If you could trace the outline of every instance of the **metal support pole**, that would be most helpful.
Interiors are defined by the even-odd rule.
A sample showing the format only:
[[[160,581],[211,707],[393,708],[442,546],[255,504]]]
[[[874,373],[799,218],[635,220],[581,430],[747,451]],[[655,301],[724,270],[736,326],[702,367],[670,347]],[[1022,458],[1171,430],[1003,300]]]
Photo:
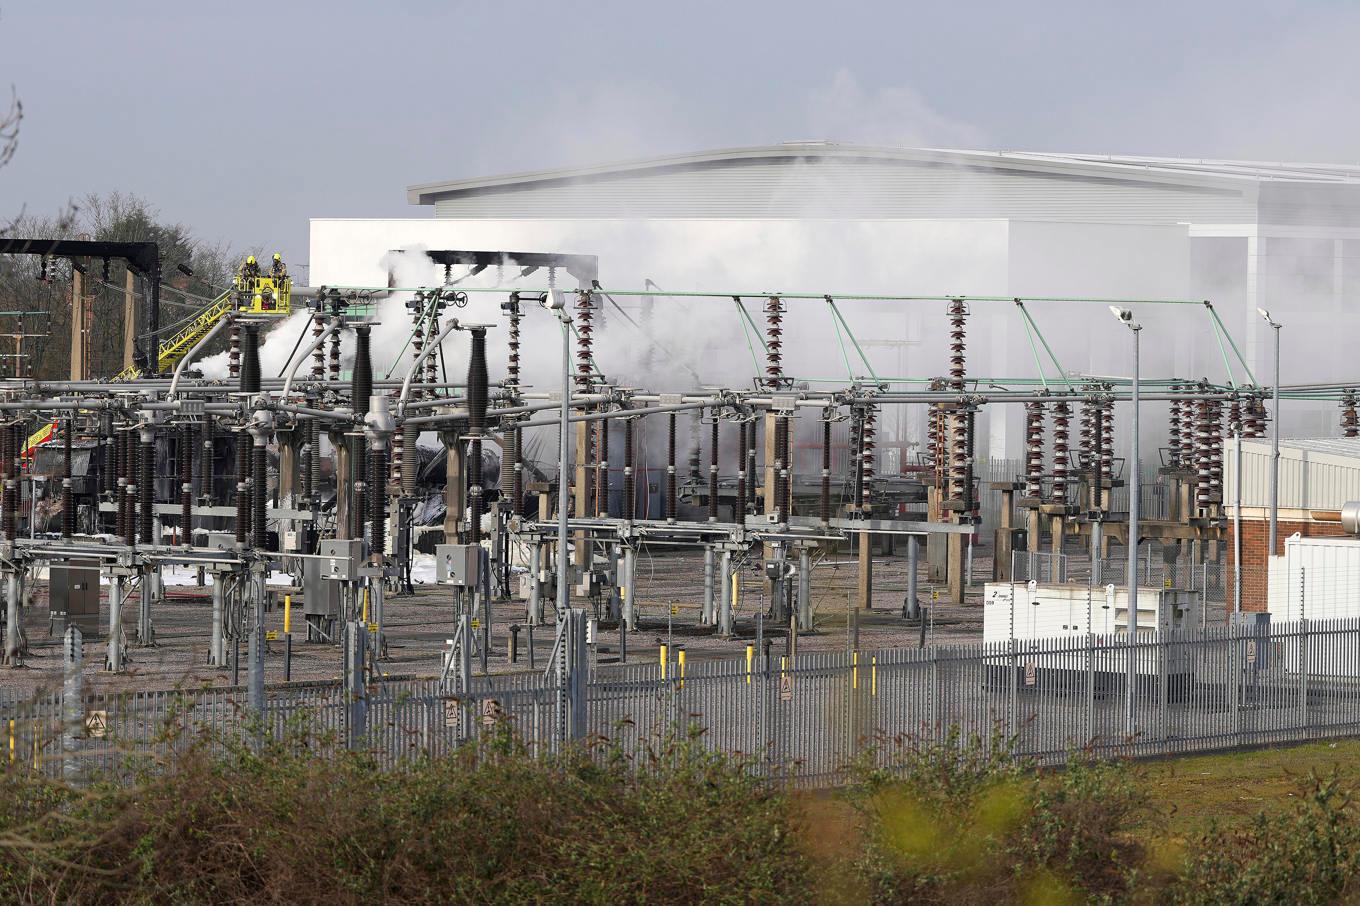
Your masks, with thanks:
[[[254,569],[250,580],[253,586],[248,602],[249,613],[248,664],[248,700],[250,709],[259,717],[263,718],[265,706],[265,676],[264,651],[265,641],[264,618],[264,603],[267,592],[265,565],[259,564]]]
[[[585,609],[572,609],[569,624],[571,632],[564,638],[566,651],[570,653],[566,659],[569,700],[569,728],[568,737],[572,740],[580,740],[585,738],[588,726],[587,703],[587,687],[589,667],[589,656],[587,640],[587,618]]]
[[[1133,338],[1132,406],[1130,438],[1128,539],[1127,544],[1127,584],[1128,610],[1127,615],[1128,671],[1126,697],[1126,731],[1131,738],[1134,730],[1135,668],[1134,659],[1138,625],[1138,557],[1140,456],[1139,439],[1140,378],[1140,341],[1141,324],[1130,324]]]
[[[156,581],[158,577],[157,569],[149,566],[143,570],[140,586],[137,637],[139,645],[146,647],[154,644],[154,635],[151,618],[153,601],[156,596]]]
[[[1278,507],[1280,404],[1280,325],[1267,318],[1274,332],[1274,377],[1272,393],[1271,430],[1271,467],[1269,489],[1269,511],[1268,556],[1275,556],[1277,551],[1278,535]]]
[[[18,592],[17,573],[12,569],[6,569],[4,572],[5,582],[6,612],[5,661],[6,666],[17,667],[21,664],[22,647],[20,598]]]
[[[559,470],[556,609],[558,620],[564,620],[569,600],[568,555],[568,507],[569,503],[568,456],[571,385],[571,320],[559,310],[558,315],[562,331],[562,343],[561,406],[559,430]]]
[[[777,622],[786,622],[788,618],[787,606],[788,594],[788,584],[786,576],[787,551],[786,546],[782,541],[772,544],[774,558],[775,576],[771,582],[770,589],[771,598],[770,603],[769,616]]]
[[[704,580],[703,603],[701,618],[701,625],[711,625],[715,622],[716,610],[714,599],[715,591],[715,552],[711,546],[706,545],[704,549]]]
[[[804,546],[799,549],[797,600],[797,620],[796,624],[798,631],[810,631],[813,627],[813,620],[811,596],[811,552],[808,547]]]
[[[718,617],[718,634],[722,637],[730,637],[733,631],[735,586],[731,564],[731,553],[728,549],[722,552],[720,571],[720,585]]]
[[[359,748],[367,734],[367,705],[366,682],[364,671],[367,643],[367,629],[359,620],[353,620],[345,624],[343,674],[346,708],[346,744],[350,750]]]
[[[919,539],[917,535],[907,535],[907,585],[904,609],[904,616],[908,619],[921,619],[921,611],[918,593],[918,571]]]
[[[636,550],[633,546],[629,545],[624,548],[623,565],[624,576],[621,580],[622,600],[622,621],[629,631],[636,631],[635,585]]]
[[[224,630],[225,588],[225,575],[216,571],[213,575],[213,582],[211,594],[212,621],[209,660],[209,665],[223,669],[226,665]]]
[[[109,587],[109,619],[107,649],[105,669],[110,672],[120,673],[123,669],[122,624],[123,576],[119,575],[112,575]]]
[[[490,569],[489,552],[482,548],[478,548],[479,562],[479,585],[481,609],[481,626],[480,669],[483,676],[489,673],[488,662],[491,645],[491,627],[492,617],[491,606]]]
[[[1233,532],[1234,536],[1234,602],[1233,611],[1239,614],[1242,610],[1242,476],[1243,463],[1242,440],[1242,427],[1240,421],[1234,425],[1234,455],[1235,463]]]
[[[543,620],[542,579],[542,562],[543,546],[541,541],[534,541],[530,546],[530,590],[527,609],[527,621],[530,626],[541,624]]]

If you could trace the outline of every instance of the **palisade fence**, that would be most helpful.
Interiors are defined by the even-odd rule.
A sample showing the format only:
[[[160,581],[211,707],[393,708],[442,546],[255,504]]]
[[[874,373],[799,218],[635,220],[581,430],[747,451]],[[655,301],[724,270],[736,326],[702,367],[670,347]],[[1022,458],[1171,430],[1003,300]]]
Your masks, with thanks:
[[[392,679],[372,682],[356,696],[337,683],[296,683],[267,688],[263,720],[254,720],[243,689],[184,690],[85,697],[64,731],[61,694],[0,700],[9,763],[79,780],[94,771],[123,772],[150,765],[201,740],[210,745],[247,744],[263,735],[317,752],[350,746],[367,750],[384,766],[447,753],[490,732],[513,730],[534,753],[554,752],[569,735],[600,743],[600,758],[622,756],[645,768],[676,734],[692,736],[698,745],[743,759],[752,771],[776,781],[813,786],[834,785],[855,758],[889,766],[904,749],[973,741],[1054,766],[1078,752],[1115,757],[1144,757],[1360,734],[1360,620],[1350,619],[1139,634],[1131,643],[1124,634],[875,651],[754,655],[748,659],[597,666],[590,670],[579,703],[564,707],[565,690],[554,673],[474,677],[461,695],[437,679]]]

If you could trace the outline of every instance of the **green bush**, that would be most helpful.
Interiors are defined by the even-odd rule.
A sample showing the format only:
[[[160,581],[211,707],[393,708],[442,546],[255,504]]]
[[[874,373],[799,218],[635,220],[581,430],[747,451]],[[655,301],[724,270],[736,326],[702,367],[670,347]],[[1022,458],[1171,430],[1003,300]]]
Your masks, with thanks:
[[[1196,840],[1184,871],[1174,887],[1174,901],[1184,904],[1323,904],[1355,901],[1359,895],[1356,882],[1360,875],[1360,820],[1349,792],[1344,789],[1336,772],[1323,776],[1311,773],[1301,787],[1304,796],[1291,814],[1269,816],[1259,813],[1246,828],[1230,831],[1215,827]]]
[[[845,795],[862,816],[866,845],[855,863],[876,903],[957,903],[1118,901],[1126,896],[1144,855],[1129,831],[1146,817],[1146,801],[1125,771],[1077,756],[1067,770],[1047,776],[1010,758],[1002,741],[962,740],[952,735],[944,743],[900,754],[885,767],[865,770]]]
[[[746,763],[706,752],[694,738],[673,738],[644,753],[642,765],[607,747],[536,758],[507,732],[443,758],[415,760],[395,770],[298,733],[279,743],[192,746],[163,764],[131,758],[115,776],[76,788],[39,777],[17,765],[0,774],[0,903],[487,903],[814,903],[1062,904],[1066,903],[1317,904],[1360,900],[1360,815],[1339,775],[1309,776],[1296,809],[1231,830],[1212,828],[1170,857],[1143,844],[1160,830],[1139,769],[1075,756],[1063,771],[1043,772],[1009,757],[1003,741],[948,737],[939,745],[868,753],[837,794],[790,794],[759,779]]]
[[[636,772],[617,759],[594,760],[579,752],[546,759],[533,758],[507,736],[476,749],[386,772],[361,754],[314,756],[275,745],[258,754],[236,746],[224,758],[199,747],[132,785],[103,785],[79,792],[12,771],[0,783],[0,902],[11,903],[286,903],[699,902],[797,902],[807,889],[806,863],[792,844],[793,811],[785,794],[751,779],[741,764],[705,753],[684,739],[669,743],[649,770]]]

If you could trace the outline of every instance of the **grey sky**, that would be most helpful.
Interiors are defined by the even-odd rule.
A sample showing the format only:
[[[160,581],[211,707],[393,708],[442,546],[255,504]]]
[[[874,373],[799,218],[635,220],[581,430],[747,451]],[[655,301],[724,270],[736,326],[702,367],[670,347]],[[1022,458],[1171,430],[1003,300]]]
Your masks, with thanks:
[[[851,3],[632,2],[562,3],[198,3],[35,1],[0,6],[0,83],[15,83],[27,111],[18,157],[0,176],[0,213],[51,211],[84,192],[133,191],[207,237],[283,250],[295,262],[305,258],[308,216],[429,216],[404,202],[408,183],[696,149],[803,139],[1188,156],[1356,161],[1360,122],[1353,96],[1360,81],[1360,6],[1353,3]]]

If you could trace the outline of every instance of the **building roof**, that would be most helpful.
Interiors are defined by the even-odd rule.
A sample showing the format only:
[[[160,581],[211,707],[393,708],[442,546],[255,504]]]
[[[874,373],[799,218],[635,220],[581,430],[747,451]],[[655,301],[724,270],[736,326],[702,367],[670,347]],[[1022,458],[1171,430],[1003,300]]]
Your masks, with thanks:
[[[1324,437],[1309,437],[1307,438],[1281,438],[1279,443],[1282,450],[1291,450],[1303,452],[1324,454],[1332,456],[1360,458],[1360,438]],[[1257,440],[1255,444],[1268,447],[1268,441]]]
[[[884,147],[824,142],[790,142],[776,145],[722,149],[624,161],[585,167],[551,169],[409,185],[408,201],[415,204],[432,204],[442,195],[524,187],[536,184],[588,181],[640,172],[702,169],[756,163],[829,160],[915,164],[1110,179],[1122,179],[1191,187],[1241,188],[1242,184],[1264,181],[1360,184],[1360,165],[1165,158],[1085,154]]]
[[[1186,159],[1101,155],[882,147],[822,142],[793,142],[777,145],[714,150],[582,167],[534,171],[413,185],[406,190],[410,203],[434,206],[436,217],[497,219],[592,218],[1000,219],[1141,224],[1242,224],[1258,222],[1360,226],[1360,166],[1305,163]]]

